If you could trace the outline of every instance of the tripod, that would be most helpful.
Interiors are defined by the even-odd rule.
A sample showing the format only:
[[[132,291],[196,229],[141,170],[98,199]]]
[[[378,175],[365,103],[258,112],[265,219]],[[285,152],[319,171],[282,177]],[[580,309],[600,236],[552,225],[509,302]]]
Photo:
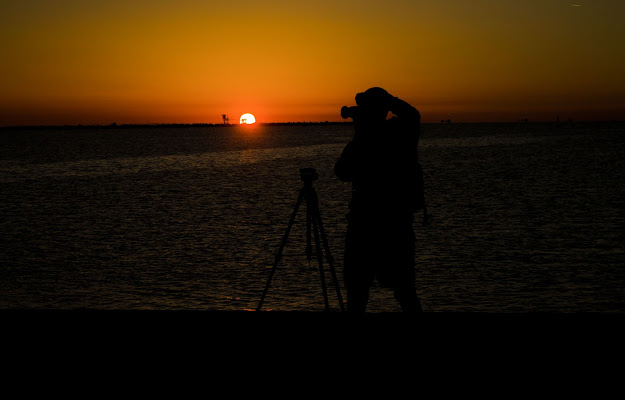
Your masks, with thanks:
[[[345,311],[334,267],[333,259],[330,253],[329,246],[321,218],[318,205],[318,199],[316,191],[312,186],[312,182],[318,178],[315,168],[300,168],[301,180],[305,183],[300,192],[291,217],[275,258],[268,280],[258,305],[256,311],[260,311],[266,295],[278,265],[282,257],[282,254],[299,208],[303,200],[306,202],[306,220],[307,236],[306,255],[309,261],[312,259],[312,242],[311,231],[313,233],[316,249],[316,253],[319,266],[323,294],[326,312],[330,310],[323,264],[322,243],[336,292],[341,311]]]

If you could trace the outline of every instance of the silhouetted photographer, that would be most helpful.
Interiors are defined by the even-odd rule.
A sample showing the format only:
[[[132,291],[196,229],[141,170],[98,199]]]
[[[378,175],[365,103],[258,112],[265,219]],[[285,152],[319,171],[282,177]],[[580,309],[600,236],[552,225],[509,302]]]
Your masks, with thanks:
[[[354,122],[355,136],[345,147],[334,169],[336,176],[343,181],[352,183],[352,199],[349,205],[348,224],[345,249],[344,272],[348,311],[364,312],[368,303],[370,288],[375,278],[382,287],[392,288],[403,312],[422,311],[415,287],[415,237],[413,227],[414,213],[425,208],[422,171],[418,159],[418,143],[420,131],[420,114],[415,108],[380,88],[372,88],[356,95],[356,107],[343,107],[341,111],[343,118],[352,118]],[[393,118],[387,119],[389,111],[395,114]]]

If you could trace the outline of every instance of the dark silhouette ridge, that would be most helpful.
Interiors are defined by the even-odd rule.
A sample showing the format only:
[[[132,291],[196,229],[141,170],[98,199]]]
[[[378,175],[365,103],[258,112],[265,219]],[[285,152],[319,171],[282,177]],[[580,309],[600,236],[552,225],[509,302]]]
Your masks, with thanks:
[[[357,106],[341,108],[342,118],[353,118],[355,133],[353,139],[346,145],[335,166],[335,173],[340,180],[352,183],[352,199],[349,205],[348,223],[345,248],[344,273],[348,311],[365,312],[369,298],[369,290],[375,278],[382,287],[394,288],[395,296],[404,312],[422,311],[415,284],[415,239],[413,223],[415,211],[425,209],[422,171],[418,161],[418,144],[420,132],[420,114],[415,108],[380,88],[372,88],[356,95]],[[386,119],[390,111],[396,116]]]

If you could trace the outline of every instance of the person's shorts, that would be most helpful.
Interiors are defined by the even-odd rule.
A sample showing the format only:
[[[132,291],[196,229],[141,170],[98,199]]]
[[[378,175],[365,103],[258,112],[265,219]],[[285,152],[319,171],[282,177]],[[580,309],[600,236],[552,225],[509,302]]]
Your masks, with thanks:
[[[415,277],[415,237],[411,218],[355,218],[350,215],[346,237],[344,265],[344,277],[346,286],[357,285],[370,285],[376,278],[380,286],[393,288],[402,285],[413,285]]]

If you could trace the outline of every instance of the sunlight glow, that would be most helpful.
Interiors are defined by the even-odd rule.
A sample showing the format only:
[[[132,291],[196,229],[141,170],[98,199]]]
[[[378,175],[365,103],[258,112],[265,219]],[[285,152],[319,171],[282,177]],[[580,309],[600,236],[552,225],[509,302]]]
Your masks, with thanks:
[[[240,124],[253,124],[256,122],[255,119],[254,115],[253,115],[249,113],[245,113],[247,114],[243,114],[240,118]]]
[[[455,122],[502,122],[525,118],[551,122],[557,117],[579,120],[625,120],[625,79],[625,54],[623,50],[625,0],[510,1],[486,0],[407,1],[337,0],[297,1],[236,1],[89,1],[0,1],[0,55],[0,126],[209,123],[234,124],[242,109],[260,114],[253,124],[246,118],[245,127],[256,127],[272,122],[346,122],[339,116],[342,105],[354,105],[354,95],[376,85],[419,109],[423,123],[451,119]]]

